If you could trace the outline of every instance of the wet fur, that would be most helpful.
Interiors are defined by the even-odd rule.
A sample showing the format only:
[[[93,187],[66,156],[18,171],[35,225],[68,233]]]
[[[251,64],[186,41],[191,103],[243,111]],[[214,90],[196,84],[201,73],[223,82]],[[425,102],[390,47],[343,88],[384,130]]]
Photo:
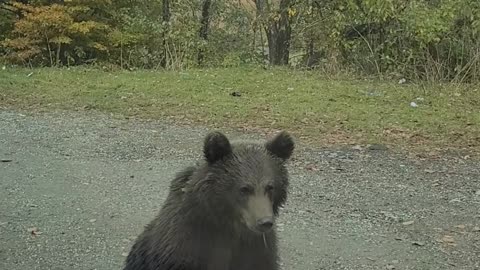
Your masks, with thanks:
[[[127,258],[124,270],[278,270],[277,240],[275,228],[262,235],[250,230],[242,223],[238,203],[230,193],[241,182],[248,182],[254,185],[261,185],[264,179],[274,179],[273,210],[275,216],[279,215],[279,209],[287,200],[288,173],[283,163],[290,157],[291,151],[285,151],[285,147],[293,149],[293,143],[289,146],[290,137],[283,138],[283,145],[277,141],[275,145],[238,143],[230,144],[219,132],[206,138],[204,151],[205,159],[195,166],[189,167],[178,173],[171,182],[169,194],[158,216],[149,224],[138,238]],[[213,140],[214,148],[208,147],[209,140]],[[289,136],[285,132],[277,136]],[[214,141],[219,139],[220,145]]]

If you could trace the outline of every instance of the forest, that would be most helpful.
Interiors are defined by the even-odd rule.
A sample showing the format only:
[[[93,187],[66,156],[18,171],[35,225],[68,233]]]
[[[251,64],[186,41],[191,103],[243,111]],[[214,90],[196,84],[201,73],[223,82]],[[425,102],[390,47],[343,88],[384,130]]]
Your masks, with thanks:
[[[316,69],[331,73],[343,73],[434,82],[452,82],[463,83],[480,81],[480,1],[476,0],[254,0],[62,0],[55,1],[35,0],[10,1],[0,0],[0,60],[6,64],[29,67],[60,67],[84,65],[108,66],[123,69],[155,69],[178,70],[207,67],[235,67],[244,65],[267,66],[285,66],[304,69]]]
[[[480,0],[0,0],[0,269],[18,270],[33,269],[122,269],[133,256],[154,268],[177,259],[181,268],[193,262],[197,269],[358,269],[480,269]],[[144,227],[166,225],[167,231],[147,232],[146,247],[134,248]],[[181,214],[176,223],[150,220],[159,209],[172,210],[168,218]],[[272,220],[278,198],[288,193],[288,199]],[[179,245],[157,246],[162,239],[178,239]],[[260,141],[256,147],[242,143]],[[291,184],[285,181],[287,169]],[[154,255],[144,260],[142,254]]]

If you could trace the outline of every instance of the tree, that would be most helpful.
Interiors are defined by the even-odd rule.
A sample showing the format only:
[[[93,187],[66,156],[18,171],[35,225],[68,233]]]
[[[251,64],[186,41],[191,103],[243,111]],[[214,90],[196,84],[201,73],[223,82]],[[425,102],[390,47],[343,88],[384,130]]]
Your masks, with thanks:
[[[204,43],[206,43],[208,39],[208,31],[209,27],[210,15],[211,0],[204,0],[202,5],[201,26],[199,33],[199,35],[201,39]],[[203,64],[204,54],[204,50],[201,46],[198,53],[198,64],[201,65]]]
[[[162,0],[162,18],[163,32],[162,37],[163,53],[163,57],[160,64],[163,68],[167,68],[167,64],[168,52],[166,46],[167,38],[166,36],[170,28],[171,11],[170,8],[171,0]]]
[[[6,39],[3,43],[6,48],[11,50],[7,57],[13,61],[27,62],[35,59],[43,63],[46,57],[49,66],[57,66],[61,64],[67,64],[66,61],[80,57],[80,53],[85,53],[89,51],[98,52],[103,52],[107,50],[106,46],[94,38],[98,31],[102,31],[108,28],[108,25],[93,21],[77,21],[75,17],[85,12],[90,8],[83,6],[68,6],[57,4],[36,7],[16,2],[12,2],[12,6],[21,11],[22,16],[15,21],[13,33],[15,37],[11,39]],[[64,49],[69,46],[69,50]],[[65,53],[63,56],[61,52]]]
[[[292,36],[291,27],[291,20],[295,13],[295,12],[292,8],[296,0],[280,0],[278,7],[278,9],[274,9],[274,4],[268,0],[254,0],[257,11],[257,17],[262,23],[266,33],[269,50],[269,62],[273,65],[285,65],[289,64],[290,46]]]

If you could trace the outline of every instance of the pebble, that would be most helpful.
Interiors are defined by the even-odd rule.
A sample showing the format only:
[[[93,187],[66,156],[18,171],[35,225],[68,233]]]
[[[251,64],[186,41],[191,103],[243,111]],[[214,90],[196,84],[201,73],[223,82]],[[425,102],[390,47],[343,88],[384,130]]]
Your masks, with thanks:
[[[351,148],[354,150],[361,151],[362,150],[362,146],[358,145],[356,145]]]
[[[423,246],[426,244],[424,242],[418,241],[413,241],[412,244],[418,246]]]

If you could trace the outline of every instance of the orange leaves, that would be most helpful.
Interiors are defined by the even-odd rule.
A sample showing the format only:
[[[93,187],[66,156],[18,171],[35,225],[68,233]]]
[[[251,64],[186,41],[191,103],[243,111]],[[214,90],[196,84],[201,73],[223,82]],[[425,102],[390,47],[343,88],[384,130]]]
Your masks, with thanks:
[[[69,26],[68,31],[73,34],[77,34],[86,35],[93,32],[97,30],[108,29],[108,25],[99,22],[91,21],[82,21],[80,22],[74,22]]]
[[[56,63],[60,60],[55,58],[60,58],[60,49],[63,44],[72,44],[77,48],[87,48],[95,49],[99,51],[106,51],[107,47],[101,44],[100,40],[95,40],[94,37],[100,37],[103,35],[97,35],[98,31],[108,29],[108,26],[102,23],[90,20],[85,20],[85,13],[91,8],[80,3],[75,3],[71,1],[64,5],[57,4],[37,6],[22,4],[14,1],[14,7],[22,12],[23,17],[17,19],[14,26],[14,31],[15,37],[7,40],[3,43],[11,52],[8,58],[23,61],[28,61],[39,55],[44,55],[43,59],[50,58],[50,64]],[[76,51],[68,51],[68,47],[63,47],[65,55],[74,55]]]
[[[12,49],[12,53],[10,53],[9,58],[21,61],[27,61],[42,53],[42,49],[47,49],[48,52],[52,48],[51,44],[59,44],[70,43],[72,39],[67,34],[68,26],[75,21],[67,12],[65,6],[56,4],[48,6],[41,6],[37,7],[16,3],[15,6],[20,10],[24,16],[20,18],[15,22],[14,31],[17,37],[4,42],[4,45]]]
[[[17,3],[15,3],[15,7],[22,11],[24,18],[20,19],[16,24],[16,28],[24,26],[25,27],[47,27],[52,26],[54,27],[62,25],[67,25],[73,22],[73,18],[69,14],[66,7],[62,5],[55,4],[47,6],[43,6],[35,7],[28,5]]]
[[[20,38],[12,39],[7,39],[2,43],[4,46],[19,50],[23,50],[27,49],[32,46],[32,40],[28,38],[24,37],[18,37]]]
[[[35,7],[29,5],[14,1],[12,1],[11,4],[13,7],[18,9],[22,11],[22,13],[33,12],[35,11]]]
[[[50,39],[50,42],[57,44],[67,44],[71,43],[72,39],[69,37],[64,35],[61,35],[54,37]]]
[[[70,31],[84,34],[88,33],[94,29],[96,28],[96,22],[90,21],[85,21],[81,22],[76,22],[70,25],[69,30],[70,28]]]

